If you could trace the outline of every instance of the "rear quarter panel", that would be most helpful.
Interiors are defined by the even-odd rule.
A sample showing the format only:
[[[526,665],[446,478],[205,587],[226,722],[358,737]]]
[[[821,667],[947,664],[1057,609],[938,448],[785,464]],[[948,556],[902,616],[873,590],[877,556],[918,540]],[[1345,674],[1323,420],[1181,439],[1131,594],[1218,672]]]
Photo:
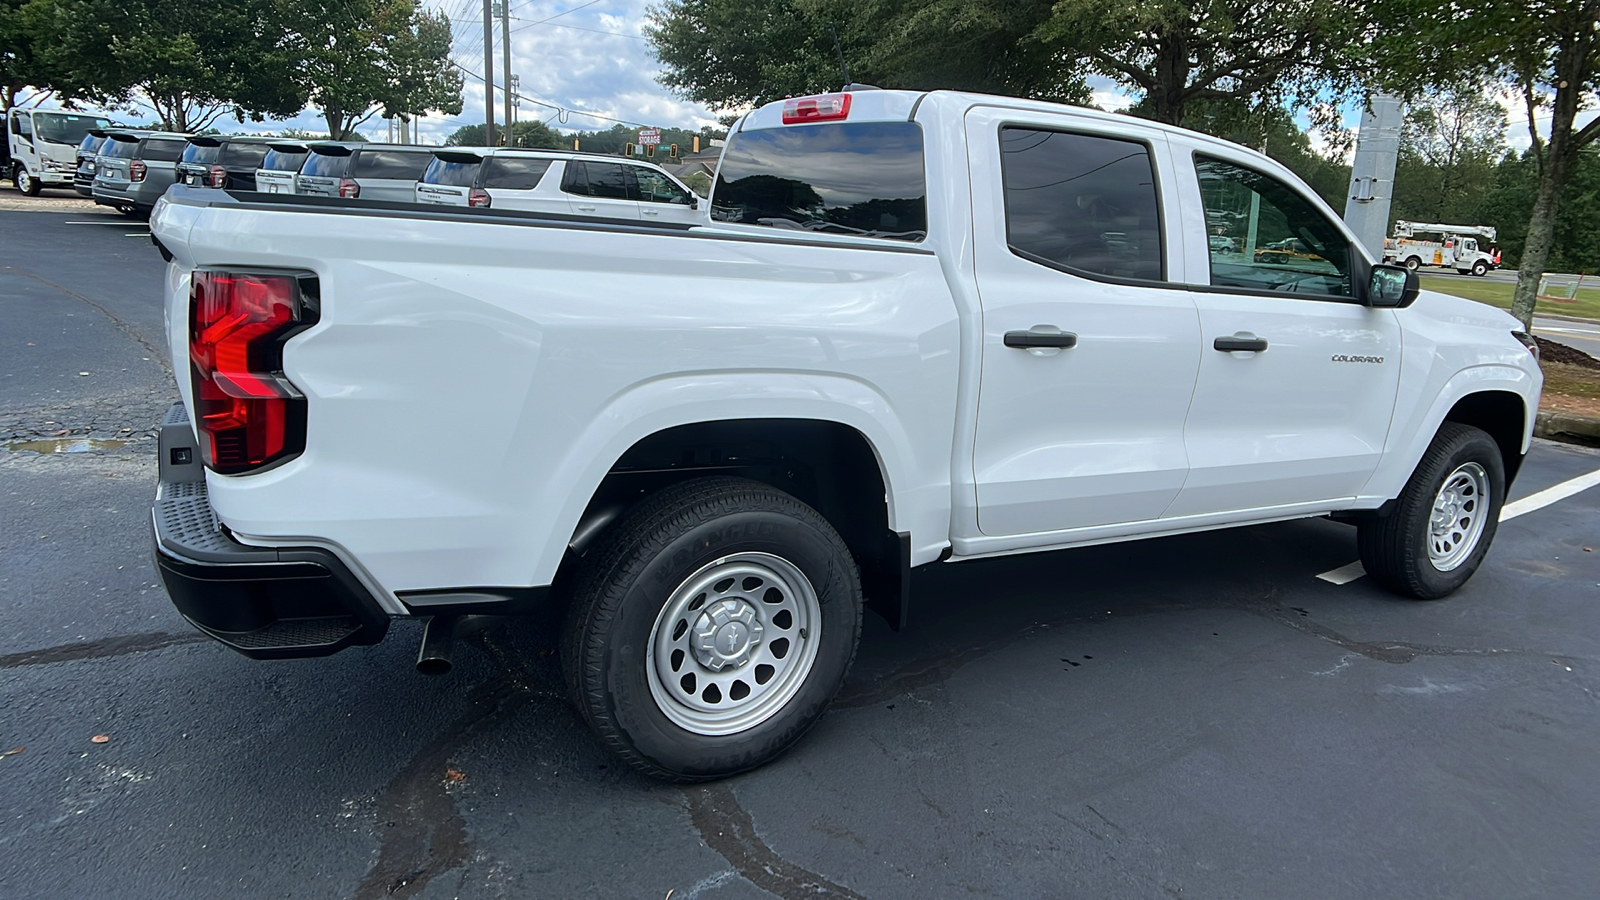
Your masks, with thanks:
[[[930,560],[947,541],[958,341],[956,311],[934,255],[613,231],[389,217],[210,209],[158,219],[157,233],[188,236],[169,277],[170,309],[184,309],[187,271],[196,266],[299,268],[319,276],[323,300],[321,323],[286,345],[284,369],[309,399],[309,444],[303,456],[263,474],[209,477],[212,500],[223,521],[246,539],[268,544],[312,537],[342,546],[391,591],[476,585],[548,584],[592,491],[627,447],[655,431],[690,422],[749,417],[817,418],[850,424],[874,443],[887,481],[892,526],[912,533],[919,561]],[[187,371],[187,360],[175,349],[176,371]]]

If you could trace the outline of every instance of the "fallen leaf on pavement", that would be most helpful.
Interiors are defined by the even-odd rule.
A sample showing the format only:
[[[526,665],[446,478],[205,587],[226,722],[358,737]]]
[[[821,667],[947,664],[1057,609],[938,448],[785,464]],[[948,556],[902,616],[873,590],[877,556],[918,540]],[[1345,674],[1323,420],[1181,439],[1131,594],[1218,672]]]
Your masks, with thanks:
[[[104,744],[110,742],[110,736],[103,734],[98,734],[91,737],[91,742],[97,744]]]
[[[25,746],[20,746],[4,752],[0,752],[0,758],[7,757],[21,753],[25,748]]]
[[[447,768],[445,775],[446,781],[452,783],[458,783],[464,780],[466,776],[463,772],[453,768]]]

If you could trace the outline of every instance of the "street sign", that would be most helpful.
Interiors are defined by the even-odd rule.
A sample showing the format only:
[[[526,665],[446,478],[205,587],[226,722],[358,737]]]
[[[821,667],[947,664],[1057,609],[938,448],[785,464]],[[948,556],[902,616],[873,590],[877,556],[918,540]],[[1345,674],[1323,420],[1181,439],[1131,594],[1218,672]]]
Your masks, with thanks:
[[[638,144],[647,146],[658,145],[661,143],[661,133],[660,129],[641,129],[638,133]]]

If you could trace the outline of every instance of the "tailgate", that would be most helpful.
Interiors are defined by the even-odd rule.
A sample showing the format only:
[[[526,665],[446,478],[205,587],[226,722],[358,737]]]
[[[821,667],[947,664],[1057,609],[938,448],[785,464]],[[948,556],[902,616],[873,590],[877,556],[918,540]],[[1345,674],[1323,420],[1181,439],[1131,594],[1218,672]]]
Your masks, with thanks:
[[[424,183],[417,183],[415,190],[415,198],[417,203],[458,206],[464,207],[469,205],[469,189],[464,187]]]

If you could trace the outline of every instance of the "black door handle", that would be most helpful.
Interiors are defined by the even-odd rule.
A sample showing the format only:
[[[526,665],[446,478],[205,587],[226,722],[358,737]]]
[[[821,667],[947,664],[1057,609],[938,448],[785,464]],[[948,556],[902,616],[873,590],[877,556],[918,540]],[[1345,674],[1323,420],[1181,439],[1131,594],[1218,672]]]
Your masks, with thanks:
[[[1061,349],[1074,347],[1077,342],[1077,335],[1073,333],[1054,333],[1031,331],[1010,331],[1005,333],[1003,341],[1006,347],[1023,349],[1042,348],[1056,348]]]
[[[1268,347],[1268,341],[1259,337],[1235,335],[1215,338],[1213,346],[1215,350],[1227,352],[1256,352],[1265,351]]]

